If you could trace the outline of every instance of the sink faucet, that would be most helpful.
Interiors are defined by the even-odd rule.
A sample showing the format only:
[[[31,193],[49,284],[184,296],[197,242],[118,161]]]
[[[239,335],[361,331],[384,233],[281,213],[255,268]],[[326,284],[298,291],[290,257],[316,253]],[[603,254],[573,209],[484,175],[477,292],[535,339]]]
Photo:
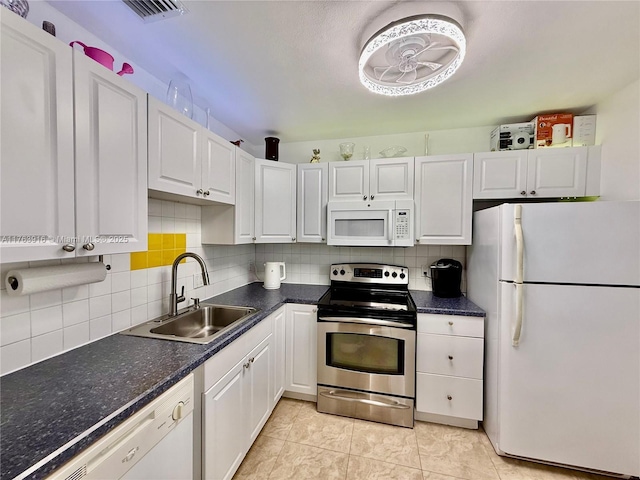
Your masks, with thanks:
[[[177,272],[178,266],[181,260],[188,257],[194,258],[200,265],[202,274],[203,284],[205,285],[209,285],[209,278],[207,269],[203,259],[197,254],[189,252],[185,252],[177,256],[174,261],[172,267],[170,303],[170,309],[169,316],[172,317],[177,315],[178,303],[185,301],[184,292],[184,287],[182,288],[182,292],[179,297],[176,292],[177,288]]]

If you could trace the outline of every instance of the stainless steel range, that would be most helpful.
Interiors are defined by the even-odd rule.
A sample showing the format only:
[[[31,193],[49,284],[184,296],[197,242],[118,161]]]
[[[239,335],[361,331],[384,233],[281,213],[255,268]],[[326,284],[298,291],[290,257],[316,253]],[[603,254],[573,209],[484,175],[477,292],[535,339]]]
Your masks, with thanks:
[[[331,287],[318,303],[318,396],[317,407],[318,411],[413,428],[415,391],[415,349],[417,316],[415,304],[408,291],[408,268],[389,265],[356,263],[331,265]]]

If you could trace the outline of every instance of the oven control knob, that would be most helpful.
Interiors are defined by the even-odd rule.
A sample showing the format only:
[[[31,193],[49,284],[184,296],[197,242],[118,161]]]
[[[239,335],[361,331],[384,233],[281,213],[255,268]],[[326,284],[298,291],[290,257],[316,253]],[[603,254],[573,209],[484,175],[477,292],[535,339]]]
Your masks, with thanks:
[[[334,274],[332,275],[338,275],[338,270],[336,269],[334,269],[332,273]]]
[[[396,278],[398,276],[397,272],[393,272],[392,275],[393,278]]]
[[[385,276],[386,277],[387,277],[391,274],[387,271],[386,270],[384,274]]]
[[[345,275],[345,273],[346,273],[344,269],[341,269],[340,272],[341,275]]]
[[[400,278],[403,279],[404,279],[406,275],[404,273],[400,273]]]

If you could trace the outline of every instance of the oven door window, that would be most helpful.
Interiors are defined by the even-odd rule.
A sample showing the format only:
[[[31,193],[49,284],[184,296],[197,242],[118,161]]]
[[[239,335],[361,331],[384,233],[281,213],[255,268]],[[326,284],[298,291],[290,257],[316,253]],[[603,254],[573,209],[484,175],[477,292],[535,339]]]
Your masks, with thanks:
[[[326,359],[327,366],[360,372],[389,375],[404,375],[405,366],[404,361],[405,341],[400,339],[372,335],[348,333],[326,333],[326,340],[327,344]]]

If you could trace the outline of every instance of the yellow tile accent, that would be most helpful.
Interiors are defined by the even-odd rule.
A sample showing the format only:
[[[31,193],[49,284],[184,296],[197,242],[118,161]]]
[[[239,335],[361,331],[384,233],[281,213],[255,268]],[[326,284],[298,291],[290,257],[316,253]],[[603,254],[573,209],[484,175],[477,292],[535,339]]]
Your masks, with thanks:
[[[148,265],[147,252],[146,251],[142,252],[134,252],[130,254],[130,265],[131,270],[146,269]]]
[[[152,251],[148,252],[148,268],[158,267],[163,265],[163,252],[164,251],[161,250],[157,251]]]
[[[148,234],[148,249],[149,251],[156,250],[162,250],[163,234],[159,234],[155,233],[156,234]]]
[[[162,239],[162,250],[164,251],[169,250],[173,250],[175,247],[175,234],[163,234]]]
[[[148,236],[148,251],[144,252],[135,252],[130,254],[131,270],[135,270],[154,267],[171,265],[176,257],[181,254],[186,252],[186,233],[168,234],[150,233]],[[180,263],[186,263],[186,259],[182,259]]]
[[[186,252],[186,234],[175,234],[175,248],[178,249],[185,249]]]

